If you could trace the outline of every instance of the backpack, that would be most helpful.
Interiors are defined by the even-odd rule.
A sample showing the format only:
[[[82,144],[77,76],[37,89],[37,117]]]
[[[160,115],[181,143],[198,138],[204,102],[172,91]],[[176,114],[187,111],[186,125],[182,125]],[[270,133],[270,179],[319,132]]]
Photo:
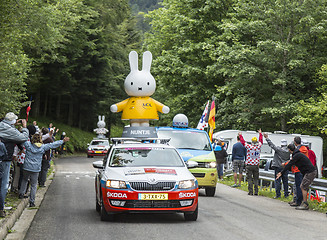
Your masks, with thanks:
[[[0,162],[1,162],[6,159],[7,159],[7,151],[5,146],[3,142],[0,141]]]

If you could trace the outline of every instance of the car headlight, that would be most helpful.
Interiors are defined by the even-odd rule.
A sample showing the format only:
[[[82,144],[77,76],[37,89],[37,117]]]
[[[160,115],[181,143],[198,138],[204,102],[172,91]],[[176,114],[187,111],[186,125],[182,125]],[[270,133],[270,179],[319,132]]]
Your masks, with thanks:
[[[181,189],[186,189],[195,187],[195,181],[193,180],[183,180],[185,181],[180,181],[178,185],[178,188]]]
[[[216,168],[217,165],[215,161],[213,162],[209,162],[205,163],[205,167],[208,168]]]
[[[106,183],[106,187],[121,189],[126,189],[127,187],[125,181],[111,180],[107,180]]]

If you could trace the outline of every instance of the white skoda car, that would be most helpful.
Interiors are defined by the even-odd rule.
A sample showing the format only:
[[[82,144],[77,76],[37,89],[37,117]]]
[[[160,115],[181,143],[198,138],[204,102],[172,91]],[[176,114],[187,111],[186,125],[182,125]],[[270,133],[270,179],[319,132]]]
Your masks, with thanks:
[[[190,221],[196,221],[198,214],[198,184],[196,179],[189,171],[186,164],[180,156],[175,148],[166,144],[156,143],[158,140],[143,141],[141,140],[134,141],[123,139],[113,139],[114,143],[109,150],[103,161],[99,161],[93,162],[93,166],[98,169],[95,179],[96,197],[96,209],[100,214],[103,221],[110,220],[114,220],[114,215],[118,213],[128,212],[149,213],[149,212],[156,213],[179,212],[184,213],[185,220]],[[197,162],[189,162],[188,167],[196,167]]]

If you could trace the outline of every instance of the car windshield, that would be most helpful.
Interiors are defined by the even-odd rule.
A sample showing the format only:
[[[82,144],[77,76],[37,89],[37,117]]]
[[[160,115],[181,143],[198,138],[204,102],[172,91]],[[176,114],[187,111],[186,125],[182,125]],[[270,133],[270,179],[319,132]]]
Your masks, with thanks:
[[[176,131],[158,130],[157,133],[159,138],[170,138],[169,144],[175,147],[175,148],[184,149],[205,150],[212,150],[211,145],[206,133],[204,132],[197,132],[182,130],[184,131]]]
[[[114,149],[113,153],[110,160],[109,165],[111,167],[133,167],[146,166],[167,167],[183,167],[184,165],[183,161],[178,154],[175,149],[161,148],[147,148],[118,148]]]
[[[109,146],[109,142],[107,140],[101,141],[103,140],[98,140],[96,141],[92,141],[90,145],[96,146],[100,145],[101,146]]]

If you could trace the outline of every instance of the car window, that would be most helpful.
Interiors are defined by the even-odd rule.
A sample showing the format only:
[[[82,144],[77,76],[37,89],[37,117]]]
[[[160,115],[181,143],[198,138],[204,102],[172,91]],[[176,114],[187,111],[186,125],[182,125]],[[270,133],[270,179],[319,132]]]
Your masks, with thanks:
[[[151,166],[156,166],[161,167],[159,166],[170,167],[183,167],[184,165],[183,161],[177,153],[175,149],[161,148],[115,148],[111,157],[109,164],[110,167],[128,167]]]
[[[90,145],[96,146],[100,145],[98,146],[109,146],[109,142],[106,140],[104,141],[92,141]]]
[[[176,131],[158,130],[157,133],[159,138],[170,138],[169,145],[176,147],[174,148],[185,149],[206,150],[210,150],[211,152],[211,145],[206,133],[204,132],[182,131]]]

